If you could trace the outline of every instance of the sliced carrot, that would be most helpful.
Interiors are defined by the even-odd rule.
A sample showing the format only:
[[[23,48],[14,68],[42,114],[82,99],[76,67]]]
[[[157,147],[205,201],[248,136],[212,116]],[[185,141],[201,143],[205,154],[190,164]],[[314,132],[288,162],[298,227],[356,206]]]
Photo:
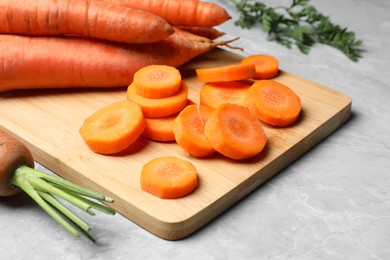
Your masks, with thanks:
[[[209,156],[215,153],[215,150],[207,138],[204,134],[204,127],[206,122],[208,118],[211,114],[213,110],[210,108],[202,105],[198,105],[190,105],[186,107],[182,110],[174,121],[174,134],[176,142],[186,151],[190,154],[194,156],[200,157],[204,157]]]
[[[100,109],[93,114],[84,121],[79,131],[82,137],[92,151],[102,154],[112,154],[117,153],[125,149],[135,142],[142,133],[145,127],[145,120],[140,106],[135,103],[127,101],[118,101]]]
[[[141,189],[158,197],[165,199],[175,199],[183,197],[193,192],[198,187],[198,176],[196,168],[191,162],[171,156],[166,156],[153,159],[145,164],[142,169],[140,181],[141,185]]]
[[[254,78],[256,74],[255,65],[253,64],[245,64],[239,63],[241,64],[236,64],[217,67],[209,68],[202,68],[196,69],[196,73],[199,81],[207,83],[210,82],[217,82],[236,81]]]
[[[217,108],[220,105],[224,103],[230,103],[237,104],[242,106],[246,106],[247,93],[251,85],[236,81],[231,81],[229,82],[217,82],[205,84],[202,88],[200,92],[200,103],[213,109]]]
[[[243,64],[253,64],[255,65],[256,73],[256,78],[259,79],[269,79],[277,76],[279,72],[279,61],[274,57],[269,55],[259,54],[257,55],[252,55],[245,58],[242,61]]]
[[[245,108],[239,105],[226,103],[228,104],[223,104],[214,110],[211,116],[206,123],[204,130],[204,133],[216,151],[229,158],[237,160],[246,159],[253,157],[262,151],[267,141],[267,138],[263,128],[259,120]]]
[[[180,91],[182,82],[182,78],[179,70],[172,66],[164,65],[150,65],[142,68],[135,73],[133,81],[135,85],[135,90],[137,94],[147,98],[163,98],[171,96],[175,94]]]
[[[131,83],[127,90],[127,98],[132,101],[140,105],[145,117],[153,118],[169,116],[179,112],[186,106],[188,93],[188,87],[186,83],[182,80],[181,88],[179,92],[169,97],[156,99],[146,98],[136,93],[136,87],[134,83],[135,82]]]
[[[173,128],[173,123],[176,117],[177,117],[177,114],[165,117],[153,118],[145,118],[146,124],[145,130],[144,131],[142,135],[147,138],[151,140],[165,142],[171,141],[175,141],[174,133]]]
[[[247,107],[255,116],[264,122],[272,125],[282,127],[289,126],[297,120],[301,110],[301,102],[299,97],[293,90],[286,86],[273,80],[259,80],[253,84],[248,92],[247,101]]]

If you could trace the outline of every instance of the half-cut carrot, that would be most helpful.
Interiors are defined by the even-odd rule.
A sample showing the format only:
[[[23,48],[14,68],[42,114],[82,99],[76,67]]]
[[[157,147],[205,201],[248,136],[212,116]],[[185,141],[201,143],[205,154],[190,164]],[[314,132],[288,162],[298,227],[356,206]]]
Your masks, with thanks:
[[[258,54],[256,55],[252,55],[244,58],[242,61],[243,64],[253,64],[255,65],[256,73],[256,78],[259,79],[269,79],[277,76],[279,72],[279,61],[273,56],[262,54]]]
[[[239,105],[226,103],[228,104],[223,104],[214,110],[211,116],[206,123],[204,130],[204,133],[216,151],[229,158],[237,160],[246,159],[253,157],[262,151],[266,144],[267,138],[263,128],[259,120],[245,108]]]
[[[247,93],[251,85],[236,81],[231,81],[229,82],[217,82],[205,84],[202,88],[200,92],[200,104],[207,106],[213,109],[217,108],[220,104],[229,103],[237,104],[242,106],[246,106],[247,98]]]
[[[172,66],[164,65],[150,65],[144,67],[137,71],[134,75],[133,81],[135,85],[135,89],[136,93],[144,97],[149,98],[163,98],[171,96],[177,93],[181,89],[182,79],[181,75],[178,69]]]
[[[237,81],[241,80],[250,79],[256,76],[255,64],[247,64],[239,63],[241,64],[236,64],[217,67],[209,68],[202,68],[196,69],[196,73],[199,81],[207,83],[210,82],[218,82]]]
[[[299,97],[293,90],[286,86],[273,80],[259,80],[253,84],[248,92],[247,101],[247,107],[255,116],[264,122],[272,125],[282,127],[289,126],[297,120],[301,110],[301,102]]]
[[[186,106],[188,93],[188,87],[186,83],[182,80],[181,88],[179,92],[174,95],[164,98],[160,98],[156,99],[146,98],[136,93],[136,87],[134,83],[135,82],[131,83],[127,90],[127,99],[132,101],[140,105],[145,117],[153,118],[169,116],[179,112]]]
[[[191,162],[171,156],[166,156],[153,159],[145,164],[142,169],[140,180],[141,185],[141,189],[158,197],[165,199],[175,199],[183,197],[193,192],[198,187],[198,174],[196,168]]]
[[[211,108],[201,105],[194,104],[186,107],[181,111],[174,121],[174,134],[176,142],[186,151],[190,154],[194,156],[200,157],[204,157],[209,156],[215,153],[215,150],[207,138],[204,134],[204,129],[206,121],[213,111]]]
[[[79,130],[82,137],[92,151],[102,154],[112,154],[117,153],[125,149],[135,142],[142,133],[145,127],[145,123],[141,108],[138,104],[127,101],[119,101],[102,108],[86,119]]]
[[[176,114],[169,116],[165,117],[153,118],[145,118],[146,124],[145,130],[143,131],[142,136],[143,136],[151,140],[164,142],[175,141],[174,133],[173,129],[174,121],[177,116],[177,114]]]

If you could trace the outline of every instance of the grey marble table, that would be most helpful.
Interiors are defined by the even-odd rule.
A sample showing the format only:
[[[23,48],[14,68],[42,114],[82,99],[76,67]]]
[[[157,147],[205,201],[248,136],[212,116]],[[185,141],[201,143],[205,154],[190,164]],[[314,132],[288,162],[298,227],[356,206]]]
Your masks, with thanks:
[[[86,219],[93,227],[92,234],[97,241],[95,245],[85,238],[76,239],[66,233],[24,194],[8,199],[0,198],[0,259],[54,259],[58,260],[97,259],[344,259],[390,259],[390,0],[344,0],[310,1],[322,13],[329,15],[334,22],[355,31],[364,42],[364,58],[355,64],[337,50],[323,45],[316,45],[307,56],[294,49],[289,50],[273,42],[268,42],[263,32],[257,29],[241,30],[233,24],[238,15],[233,6],[224,1],[216,1],[231,13],[233,19],[220,27],[229,39],[240,35],[240,40],[235,43],[246,50],[240,54],[270,53],[279,58],[281,69],[345,93],[353,99],[351,120],[340,129],[218,218],[188,238],[178,241],[166,241],[155,236],[118,214],[111,218],[101,214]],[[46,171],[41,165],[36,166]]]

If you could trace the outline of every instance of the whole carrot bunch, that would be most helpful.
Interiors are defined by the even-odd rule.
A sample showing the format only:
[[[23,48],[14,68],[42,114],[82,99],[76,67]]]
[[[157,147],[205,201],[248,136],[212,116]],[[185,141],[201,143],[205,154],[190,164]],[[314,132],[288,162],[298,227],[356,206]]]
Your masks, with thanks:
[[[225,10],[216,4],[194,0],[37,0],[0,1],[0,62],[4,65],[0,69],[0,92],[18,89],[44,88],[93,87],[116,87],[127,86],[132,82],[133,74],[142,67],[153,64],[163,64],[178,67],[195,57],[227,42],[214,42],[214,40],[223,34],[214,27],[231,18]]]

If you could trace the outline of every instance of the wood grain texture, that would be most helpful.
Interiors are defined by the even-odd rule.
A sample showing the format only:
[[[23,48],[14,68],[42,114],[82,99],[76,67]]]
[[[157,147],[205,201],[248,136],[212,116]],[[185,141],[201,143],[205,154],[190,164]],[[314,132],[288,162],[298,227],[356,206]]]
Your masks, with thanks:
[[[345,123],[350,117],[352,101],[348,95],[282,71],[276,80],[289,86],[299,95],[302,101],[302,113],[297,123],[287,128],[275,128],[264,126],[269,141],[264,151],[258,156],[252,159],[238,162],[217,155],[204,159],[198,159],[190,156],[174,143],[159,143],[140,138],[134,145],[120,155],[112,156],[98,155],[89,150],[78,132],[83,120],[100,108],[113,102],[126,99],[126,89],[84,90],[45,90],[9,92],[0,94],[0,128],[9,132],[23,141],[31,150],[36,161],[59,175],[76,183],[96,190],[114,198],[113,208],[126,217],[159,237],[170,240],[178,240],[191,234],[219,215],[313,147]],[[175,200],[163,200],[146,193],[140,189],[139,179],[142,166],[154,157],[171,155],[191,161],[198,169],[200,184],[197,190],[187,197]],[[181,68],[182,74],[190,89],[189,96],[192,101],[199,103],[199,91],[202,85],[195,77],[195,68],[238,63],[242,57],[221,49],[215,49]]]

